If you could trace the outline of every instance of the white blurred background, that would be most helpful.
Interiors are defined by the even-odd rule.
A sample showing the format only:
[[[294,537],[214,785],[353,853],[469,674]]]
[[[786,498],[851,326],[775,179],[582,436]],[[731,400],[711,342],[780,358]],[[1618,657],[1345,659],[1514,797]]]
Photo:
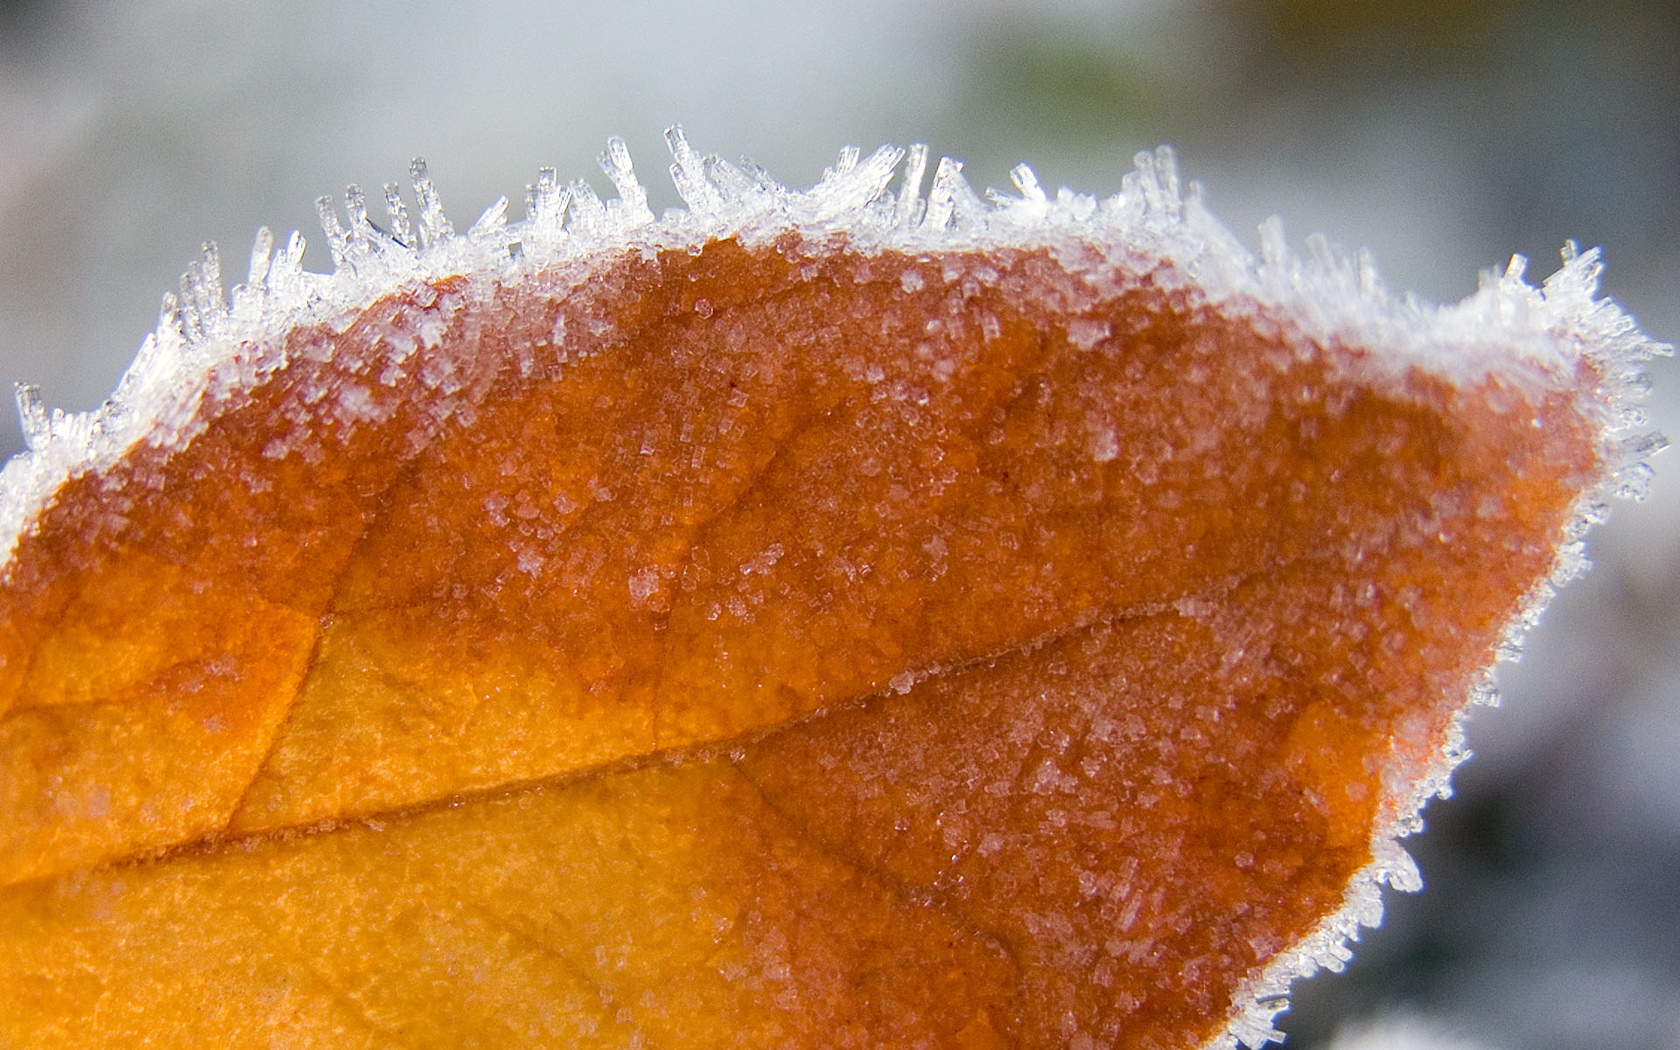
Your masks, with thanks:
[[[257,225],[314,232],[314,197],[404,177],[410,156],[426,155],[452,217],[463,224],[502,193],[517,201],[540,165],[597,178],[593,159],[610,133],[626,136],[659,205],[672,203],[660,130],[679,120],[702,151],[751,156],[790,184],[810,184],[841,145],[920,140],[964,160],[976,184],[1006,185],[1009,166],[1028,159],[1045,183],[1111,193],[1135,150],[1169,140],[1229,224],[1253,246],[1259,220],[1280,213],[1295,238],[1316,230],[1347,247],[1370,246],[1391,286],[1441,300],[1470,293],[1478,272],[1522,251],[1548,274],[1566,237],[1607,247],[1608,288],[1658,339],[1680,340],[1680,7],[1671,0],[966,0],[826,2],[624,0],[614,3],[286,2],[0,0],[0,383],[39,382],[50,405],[88,409],[107,394],[155,318],[158,298],[208,238],[222,244],[233,283]],[[1429,889],[1397,901],[1348,974],[1306,985],[1286,1023],[1295,1048],[1326,1047],[1339,1029],[1392,1015],[1509,1050],[1680,1048],[1680,459],[1668,456],[1645,504],[1623,505],[1593,539],[1594,574],[1568,589],[1505,682],[1506,706],[1478,714],[1457,800],[1431,809],[1432,832],[1416,844]],[[1680,365],[1654,364],[1653,425],[1680,434]],[[0,454],[22,447],[16,428],[0,424]]]

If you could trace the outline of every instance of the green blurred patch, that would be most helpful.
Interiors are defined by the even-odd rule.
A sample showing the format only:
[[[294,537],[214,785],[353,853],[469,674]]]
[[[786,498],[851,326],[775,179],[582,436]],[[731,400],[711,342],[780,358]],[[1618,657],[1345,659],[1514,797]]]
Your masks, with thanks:
[[[950,139],[963,141],[969,173],[983,184],[1016,162],[1030,157],[1048,182],[1090,186],[1115,185],[1134,151],[1171,138],[1181,139],[1192,120],[1197,93],[1177,76],[1164,75],[1159,57],[1102,33],[1080,34],[1063,25],[1050,30],[1017,23],[995,27],[972,41],[945,127]]]
[[[1159,76],[1148,71],[1136,57],[1100,41],[1091,42],[1068,38],[1025,36],[995,39],[981,50],[972,72],[970,104],[987,108],[992,119],[1011,125],[1055,145],[1072,146],[1087,140],[1092,129],[1134,128],[1140,130],[1164,126],[1171,117],[1172,101]]]

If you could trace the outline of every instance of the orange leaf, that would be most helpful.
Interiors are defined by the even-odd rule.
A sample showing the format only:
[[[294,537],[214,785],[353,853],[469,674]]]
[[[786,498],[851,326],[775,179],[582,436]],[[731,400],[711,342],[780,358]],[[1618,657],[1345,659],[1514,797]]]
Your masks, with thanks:
[[[1116,199],[1046,198],[1023,172],[1023,199],[984,205],[946,163],[923,201],[919,149],[896,199],[887,189],[902,151],[845,157],[814,191],[797,194],[692,151],[674,134],[677,181],[691,209],[654,220],[616,142],[605,161],[621,200],[540,181],[526,222],[451,233],[421,170],[419,226],[325,219],[335,275],[302,272],[296,242],[271,259],[265,243],[227,305],[209,257],[103,413],[48,422],[24,399],[33,450],[6,469],[10,550],[0,600],[0,1045],[1189,1047],[1266,1036],[1291,978],[1345,957],[1344,940],[1380,915],[1377,882],[1416,880],[1396,842],[1456,759],[1457,718],[1503,642],[1573,565],[1583,518],[1627,458],[1619,436],[1630,362],[1653,349],[1595,289],[1595,260],[1573,257],[1541,293],[1513,273],[1446,311],[1394,303],[1350,263],[1298,260],[1274,238],[1256,263],[1178,186],[1168,153],[1147,154]]]

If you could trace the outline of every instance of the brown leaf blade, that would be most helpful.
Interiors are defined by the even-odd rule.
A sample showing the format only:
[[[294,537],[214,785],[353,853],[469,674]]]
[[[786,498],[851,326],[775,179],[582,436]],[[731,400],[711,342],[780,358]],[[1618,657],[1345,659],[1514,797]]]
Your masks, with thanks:
[[[1612,470],[1609,338],[1518,332],[1495,365],[1454,363],[1315,331],[1257,283],[1238,295],[1197,285],[1191,263],[1063,219],[1011,242],[880,244],[869,231],[762,218],[745,232],[660,233],[516,267],[458,262],[330,315],[261,330],[213,364],[199,400],[97,470],[71,473],[21,534],[0,587],[0,1034],[23,1046],[118,1045],[167,1031],[174,1044],[669,1046],[1201,1046],[1235,1029],[1252,1040],[1249,999],[1351,929],[1347,907],[1395,862],[1386,851],[1450,749],[1457,714],[1518,612],[1556,568],[1582,504]],[[1171,202],[1137,228],[1195,232]]]

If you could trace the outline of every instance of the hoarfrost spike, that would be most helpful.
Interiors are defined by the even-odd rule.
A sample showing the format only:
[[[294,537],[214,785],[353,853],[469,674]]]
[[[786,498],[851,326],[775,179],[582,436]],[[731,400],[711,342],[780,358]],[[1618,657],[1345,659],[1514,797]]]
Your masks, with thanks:
[[[896,147],[882,146],[859,165],[855,150],[842,156],[836,167],[826,174],[817,190],[812,193],[820,201],[816,213],[819,219],[829,220],[859,209],[882,197],[905,151]]]
[[[196,314],[193,307],[192,270],[190,267],[179,279],[178,292],[175,302],[175,316],[176,326],[182,337],[188,345],[198,343],[200,334]]]
[[[209,316],[218,316],[226,305],[221,279],[219,250],[215,242],[203,242],[201,253],[198,288],[201,294],[200,307]]]
[[[183,335],[180,316],[179,297],[175,292],[166,292],[161,296],[157,325],[155,331],[160,343],[171,341],[179,342]]]
[[[214,318],[213,301],[208,293],[202,262],[189,265],[180,280],[179,316],[184,337],[190,344],[198,344],[204,340]]]
[[[900,195],[897,204],[895,225],[901,228],[913,227],[919,220],[924,204],[921,194],[921,188],[925,175],[929,147],[924,143],[914,143],[907,149],[908,161],[902,179]]]
[[[959,224],[971,222],[982,222],[994,211],[985,202],[963,175],[960,164],[952,174],[950,187],[954,208],[954,221]]]
[[[15,401],[26,446],[32,451],[38,452],[45,447],[51,435],[51,428],[48,414],[41,399],[39,386],[18,381],[14,388]]]
[[[352,241],[365,242],[367,232],[371,227],[367,214],[365,195],[358,184],[352,183],[345,187],[345,209],[348,220],[347,232]]]
[[[258,228],[251,251],[246,287],[255,293],[266,292],[270,270],[273,262],[274,243],[272,231],[266,226]]]
[[[1262,265],[1280,276],[1286,274],[1294,268],[1294,256],[1289,247],[1281,218],[1274,216],[1261,223],[1259,228]]]
[[[790,195],[788,188],[772,176],[768,171],[751,159],[743,156],[740,162],[740,170],[749,178],[759,190],[779,200]]]
[[[410,166],[412,184],[420,210],[419,223],[420,241],[422,247],[434,245],[453,235],[454,229],[444,213],[439,196],[429,176],[426,162],[421,158],[415,158]]]
[[[551,167],[539,169],[537,182],[527,189],[527,231],[536,233],[540,239],[554,239],[563,232],[565,212],[571,198],[571,191],[559,182],[556,169]]]
[[[723,202],[717,190],[706,177],[704,161],[689,144],[680,125],[673,125],[665,131],[665,138],[674,160],[670,170],[678,193],[698,218],[712,216],[721,212]]]
[[[584,232],[596,232],[602,227],[606,219],[606,208],[594,188],[582,180],[575,180],[570,185],[570,192],[574,221]]]
[[[214,243],[206,242],[202,245],[200,259],[189,266],[182,276],[180,305],[183,329],[191,342],[201,341],[218,326],[226,310],[226,303],[220,279],[219,251]]]
[[[1361,292],[1367,300],[1374,301],[1380,298],[1382,291],[1382,282],[1373,256],[1369,250],[1361,248],[1358,252],[1356,258]]]
[[[401,196],[400,187],[396,182],[384,184],[383,190],[391,236],[397,243],[405,247],[414,248],[418,246],[414,239],[407,207]]]
[[[906,151],[902,148],[891,146],[882,146],[874,151],[848,175],[848,182],[857,187],[858,206],[880,199],[885,193]]]
[[[632,224],[639,225],[652,220],[653,216],[647,204],[646,192],[635,175],[631,157],[627,145],[621,137],[614,136],[608,139],[606,150],[597,158],[598,163],[613,184],[618,195],[623,218]]]
[[[1015,166],[1011,172],[1011,179],[1025,201],[1041,204],[1047,203],[1048,199],[1033,170],[1029,165],[1022,163]]]
[[[721,159],[713,159],[710,165],[710,175],[714,185],[727,202],[732,203],[763,197],[766,190],[755,176],[737,165]],[[744,164],[751,163],[743,160]]]
[[[277,276],[287,288],[295,286],[302,272],[302,260],[306,247],[306,240],[299,231],[294,230],[290,233],[285,247],[277,257],[275,266],[270,270],[270,286],[273,287]]]
[[[1659,433],[1647,433],[1634,436],[1627,439],[1622,446],[1626,455],[1633,458],[1646,458],[1668,447],[1669,441],[1665,436]]]
[[[469,229],[466,236],[476,240],[493,238],[506,228],[506,213],[509,202],[507,196],[502,196],[482,213]]]
[[[190,343],[198,342],[216,318],[216,299],[220,297],[219,268],[214,256],[213,246],[206,244],[201,260],[189,265],[179,279],[179,294],[175,301],[175,315],[178,326],[185,339]]]
[[[349,265],[347,248],[349,239],[339,221],[331,196],[321,196],[316,199],[315,204],[321,227],[326,238],[328,250],[335,269],[343,268]]]
[[[1157,147],[1154,153],[1155,168],[1166,206],[1172,215],[1176,217],[1182,214],[1183,199],[1181,190],[1179,168],[1175,150],[1166,144]]]
[[[1147,211],[1176,219],[1182,216],[1182,204],[1176,156],[1170,147],[1163,146],[1151,151],[1141,151],[1134,155],[1135,183],[1142,195]]]
[[[956,210],[957,184],[961,179],[962,162],[948,157],[942,157],[936,169],[922,226],[932,230],[943,230],[951,224]]]
[[[1350,293],[1357,290],[1358,272],[1355,266],[1321,234],[1315,232],[1307,237],[1303,243],[1313,268],[1319,275],[1347,288]]]

